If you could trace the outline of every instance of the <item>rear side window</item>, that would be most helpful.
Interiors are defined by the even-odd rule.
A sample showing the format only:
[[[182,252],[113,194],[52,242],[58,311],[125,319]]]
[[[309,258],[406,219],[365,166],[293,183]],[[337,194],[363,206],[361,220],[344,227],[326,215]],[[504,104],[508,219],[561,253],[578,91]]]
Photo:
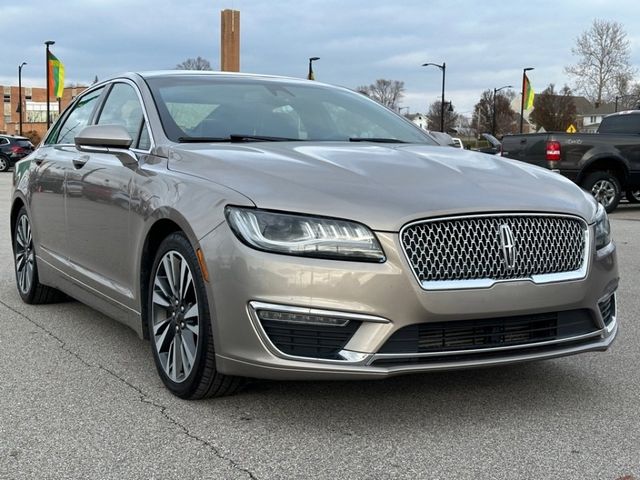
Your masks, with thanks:
[[[615,115],[604,118],[598,130],[599,133],[609,133],[632,134],[640,134],[640,114],[624,114],[622,115]]]
[[[133,145],[136,145],[136,141],[141,128],[143,117],[143,112],[137,95],[133,87],[124,83],[116,83],[111,90],[105,102],[97,123],[101,125],[119,125],[125,128],[133,140]]]
[[[73,144],[75,136],[88,124],[102,92],[104,88],[100,88],[91,92],[79,99],[68,116],[55,128],[51,143],[62,144]]]

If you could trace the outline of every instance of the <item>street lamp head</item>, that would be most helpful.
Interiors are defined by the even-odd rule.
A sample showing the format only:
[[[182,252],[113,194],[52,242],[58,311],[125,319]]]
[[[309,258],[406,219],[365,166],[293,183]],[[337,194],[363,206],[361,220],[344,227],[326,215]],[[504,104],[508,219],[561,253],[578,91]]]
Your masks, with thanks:
[[[320,59],[320,57],[311,57],[310,56],[309,61],[315,61]]]
[[[55,43],[55,41],[54,41],[48,40],[50,41],[45,41],[44,44],[48,46],[54,45]]]
[[[422,64],[423,67],[428,66],[434,66],[440,68],[441,70],[443,69],[445,64],[443,63],[442,65],[434,63],[426,63]]]
[[[523,69],[524,72],[533,70],[536,68],[532,67],[527,67]]]

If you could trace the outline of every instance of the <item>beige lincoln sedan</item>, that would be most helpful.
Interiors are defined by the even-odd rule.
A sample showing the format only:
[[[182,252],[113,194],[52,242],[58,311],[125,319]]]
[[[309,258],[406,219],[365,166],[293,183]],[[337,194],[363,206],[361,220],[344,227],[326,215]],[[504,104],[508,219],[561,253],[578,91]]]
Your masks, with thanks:
[[[149,341],[157,369],[166,387],[180,397],[194,399],[236,392],[246,377],[277,379],[372,379],[407,373],[501,365],[608,349],[617,332],[616,295],[619,280],[616,253],[606,213],[591,196],[560,175],[508,159],[438,146],[428,135],[398,115],[356,92],[315,82],[267,76],[194,72],[156,72],[123,75],[92,86],[80,95],[53,126],[35,152],[16,165],[10,217],[18,292],[26,303],[52,302],[64,293],[128,325]]]

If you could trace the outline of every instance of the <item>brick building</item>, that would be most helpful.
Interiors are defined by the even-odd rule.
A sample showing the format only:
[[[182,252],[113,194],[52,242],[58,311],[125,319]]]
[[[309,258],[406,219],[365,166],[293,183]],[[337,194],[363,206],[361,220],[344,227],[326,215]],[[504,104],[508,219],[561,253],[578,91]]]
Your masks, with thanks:
[[[45,135],[47,129],[46,116],[46,88],[38,87],[22,87],[23,115],[23,136],[36,137],[29,132],[36,132],[38,139]],[[19,90],[17,86],[0,86],[3,96],[3,113],[0,117],[0,133],[16,135],[19,133],[19,115],[18,111],[19,95]],[[60,112],[66,108],[78,94],[87,88],[86,86],[64,87],[63,97],[59,100],[53,98],[50,102],[50,110],[52,122],[58,118]]]

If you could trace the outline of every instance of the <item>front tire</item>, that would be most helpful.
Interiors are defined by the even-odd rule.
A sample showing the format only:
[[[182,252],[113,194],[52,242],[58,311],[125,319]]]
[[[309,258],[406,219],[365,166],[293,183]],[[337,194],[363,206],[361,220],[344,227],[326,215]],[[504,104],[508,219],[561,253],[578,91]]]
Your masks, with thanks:
[[[619,204],[622,194],[621,186],[619,180],[611,173],[604,171],[600,171],[589,174],[582,183],[582,187],[586,190],[592,193],[596,200],[603,205],[607,213],[611,213]]]
[[[147,320],[154,359],[159,375],[167,388],[177,396],[186,399],[198,399],[234,394],[242,385],[242,379],[221,374],[216,370],[214,345],[210,313],[205,285],[196,255],[187,238],[181,233],[173,233],[162,242],[156,255],[152,270],[147,300],[148,310]]]
[[[40,304],[51,303],[63,300],[64,296],[61,292],[51,287],[43,285],[39,282],[38,270],[33,242],[30,220],[25,207],[23,206],[18,213],[13,229],[13,247],[17,289],[23,301],[29,304]]]

